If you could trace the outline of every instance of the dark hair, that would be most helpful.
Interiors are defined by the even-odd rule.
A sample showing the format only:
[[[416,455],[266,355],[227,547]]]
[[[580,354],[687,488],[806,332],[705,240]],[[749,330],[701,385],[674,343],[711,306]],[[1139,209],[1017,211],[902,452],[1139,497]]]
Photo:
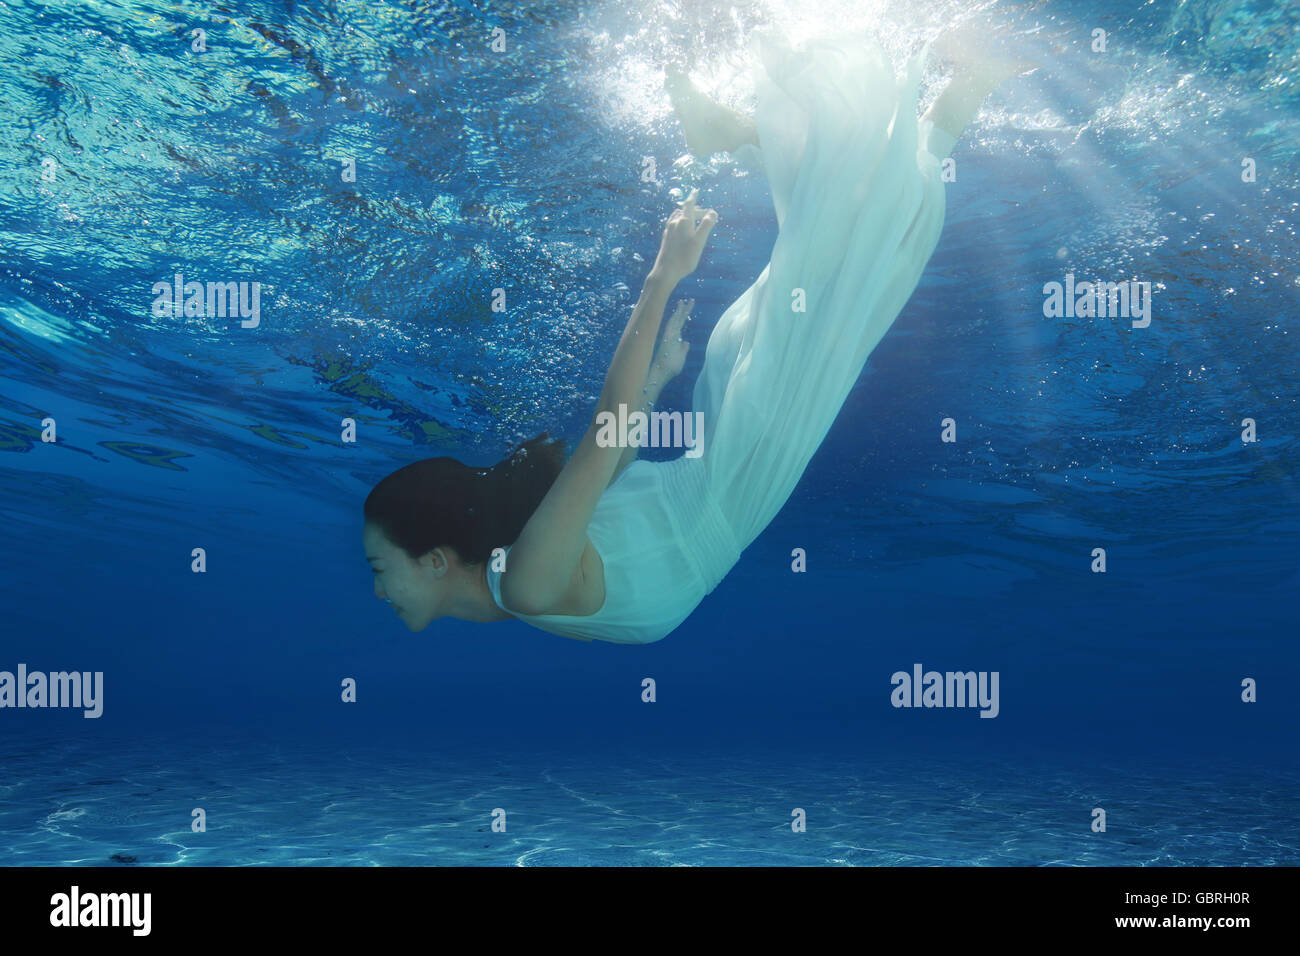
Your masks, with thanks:
[[[391,541],[415,559],[438,547],[451,547],[468,565],[485,562],[495,548],[512,545],[560,472],[564,463],[564,443],[545,432],[515,448],[505,459],[487,469],[468,466],[451,457],[430,458],[411,463],[389,474],[374,487],[364,502],[364,519],[377,525]]]

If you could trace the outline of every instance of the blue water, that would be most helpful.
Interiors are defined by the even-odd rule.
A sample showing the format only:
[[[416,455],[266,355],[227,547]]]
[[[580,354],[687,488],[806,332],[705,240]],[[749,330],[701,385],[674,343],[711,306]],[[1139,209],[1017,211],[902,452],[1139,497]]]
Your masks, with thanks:
[[[12,3],[0,10],[0,376],[0,515],[5,523],[0,669],[104,671],[104,716],[54,709],[0,709],[0,864],[904,864],[1300,864],[1296,603],[1300,582],[1300,433],[1296,395],[1300,184],[1300,14],[1291,3],[827,3],[243,4]],[[694,615],[663,642],[640,648],[570,642],[521,625],[442,622],[411,635],[375,597],[361,547],[361,501],[374,482],[403,463],[440,454],[486,464],[543,428],[575,441],[584,429],[677,188],[697,186],[722,216],[700,268],[678,291],[695,298],[689,364],[660,404],[685,409],[713,320],[762,270],[777,230],[765,181],[726,159],[676,163],[686,147],[659,80],[665,58],[689,50],[695,78],[729,104],[753,106],[744,41],[759,26],[873,28],[896,63],[944,24],[987,8],[1012,48],[1044,64],[995,93],[957,147],[944,234],[918,290],[879,347],[788,506]],[[1042,316],[1042,286],[1066,275],[1155,285],[1152,322]],[[999,672],[1000,710],[891,707],[892,673],[928,669]],[[263,283],[260,320],[153,316],[153,283],[186,278]],[[957,420],[957,443],[938,441],[943,418]],[[658,182],[640,181],[644,156],[656,157]],[[794,547],[807,549],[807,573],[790,572]],[[357,680],[357,703],[339,700],[344,678]],[[490,310],[495,287],[508,289],[508,311]],[[1095,28],[1108,30],[1108,52],[1089,49]],[[506,52],[487,48],[495,26],[506,30]],[[357,442],[341,440],[341,419],[357,421]],[[206,573],[190,572],[195,547],[207,552]]]
[[[1276,776],[1277,787],[1258,787],[1256,768],[1231,762],[1212,765],[1227,778],[1211,780],[1178,764],[1116,759],[1041,762],[970,753],[935,761],[925,755],[769,748],[755,741],[742,753],[673,746],[671,752],[511,749],[411,748],[297,739],[291,743],[216,733],[164,748],[123,740],[109,750],[64,736],[12,756],[22,783],[6,787],[0,825],[20,838],[8,850],[10,863],[104,865],[743,865],[1178,865],[1239,860],[1260,864],[1295,863],[1299,773]],[[1096,802],[1115,812],[1106,834],[1092,833],[1086,824]],[[194,834],[190,825],[192,805],[206,810],[208,831]],[[798,810],[807,817],[808,831],[795,834],[789,824]],[[504,809],[505,831],[493,831],[493,814]]]

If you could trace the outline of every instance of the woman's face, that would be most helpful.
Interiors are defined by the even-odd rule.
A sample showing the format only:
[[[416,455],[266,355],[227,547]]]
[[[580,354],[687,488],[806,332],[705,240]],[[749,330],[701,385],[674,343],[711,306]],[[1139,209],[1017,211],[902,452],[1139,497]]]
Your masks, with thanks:
[[[435,619],[445,615],[443,607],[451,581],[443,549],[437,549],[417,559],[413,559],[402,549],[391,541],[377,525],[366,522],[362,536],[366,558],[370,562],[374,576],[376,596],[388,603],[411,631],[420,632]]]

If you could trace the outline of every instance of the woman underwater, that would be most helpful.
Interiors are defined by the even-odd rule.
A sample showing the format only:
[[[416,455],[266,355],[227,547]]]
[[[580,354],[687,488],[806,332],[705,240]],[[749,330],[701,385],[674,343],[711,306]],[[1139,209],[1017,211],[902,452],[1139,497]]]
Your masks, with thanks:
[[[375,590],[414,632],[443,615],[480,623],[518,619],[552,634],[579,639],[643,645],[666,637],[715,588],[786,502],[870,355],[912,293],[939,239],[945,207],[940,165],[989,91],[1026,65],[957,55],[955,76],[923,118],[917,121],[918,88],[927,48],[911,59],[901,80],[876,42],[820,39],[797,51],[777,37],[759,37],[758,109],[753,122],[707,99],[671,69],[667,85],[693,153],[704,157],[717,150],[759,154],[770,184],[779,228],[769,265],[721,317],[710,337],[693,401],[704,425],[697,453],[662,462],[636,460],[637,450],[600,439],[602,414],[651,408],[664,384],[682,369],[687,347],[679,337],[691,303],[680,304],[659,337],[665,309],[675,286],[696,268],[718,213],[697,208],[695,192],[668,217],[658,254],[612,359],[591,425],[566,464],[560,443],[539,435],[490,469],[475,468],[443,456],[411,463],[381,480],[364,502],[364,546],[375,576]]]

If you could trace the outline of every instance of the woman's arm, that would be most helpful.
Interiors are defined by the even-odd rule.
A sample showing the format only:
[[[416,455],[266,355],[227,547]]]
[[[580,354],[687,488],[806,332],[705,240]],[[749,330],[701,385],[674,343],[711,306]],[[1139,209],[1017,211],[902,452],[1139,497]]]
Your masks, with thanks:
[[[682,371],[690,345],[682,339],[681,333],[695,301],[679,301],[676,310],[666,324],[643,390],[642,403],[639,410],[648,416],[652,413],[664,386]],[[639,446],[629,445],[624,451],[611,479],[611,484],[618,478],[619,474],[639,456]]]
[[[586,531],[594,510],[625,451],[619,446],[602,447],[596,442],[598,416],[605,411],[617,416],[620,404],[634,410],[643,405],[643,392],[668,297],[678,282],[694,270],[718,215],[712,210],[705,210],[696,226],[695,191],[668,219],[658,255],[611,362],[593,420],[578,447],[514,543],[501,582],[502,601],[510,609],[522,614],[546,614],[581,582],[581,559],[588,544]]]

